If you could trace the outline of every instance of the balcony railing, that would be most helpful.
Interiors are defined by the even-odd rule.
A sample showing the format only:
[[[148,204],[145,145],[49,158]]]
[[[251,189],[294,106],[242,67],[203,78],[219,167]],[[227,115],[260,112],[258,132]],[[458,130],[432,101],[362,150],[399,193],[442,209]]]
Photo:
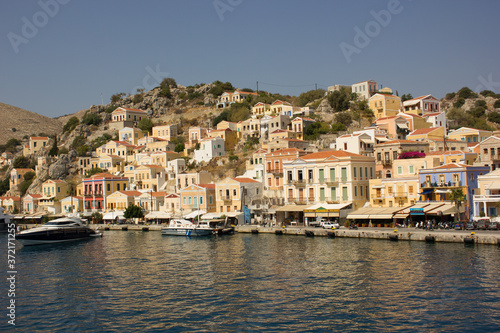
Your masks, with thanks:
[[[495,202],[500,202],[500,194],[495,194],[491,195],[474,195],[473,198],[474,201],[478,201]]]
[[[376,194],[371,194],[370,198],[373,199],[377,200],[381,200],[385,198],[385,195],[381,193],[374,193]]]
[[[462,182],[461,181],[457,181],[453,182],[449,181],[450,182],[427,182],[421,183],[421,187],[424,188],[433,188],[452,187],[460,187],[462,186]]]
[[[225,202],[223,203],[228,204],[232,202],[232,198],[229,196],[222,196],[221,199]]]
[[[277,177],[282,177],[283,175],[283,170],[281,169],[268,169],[267,172],[272,174]]]
[[[389,159],[384,159],[383,161],[382,159],[382,163],[385,167],[386,166],[392,165],[393,161]]]
[[[404,198],[408,197],[408,194],[405,192],[395,192],[394,195],[395,198]]]
[[[299,187],[305,187],[306,183],[306,180],[304,179],[300,180],[292,180],[290,181],[289,179],[288,184],[290,184]]]
[[[85,192],[84,195],[86,197],[101,196],[103,196],[103,192],[99,191],[97,192]]]

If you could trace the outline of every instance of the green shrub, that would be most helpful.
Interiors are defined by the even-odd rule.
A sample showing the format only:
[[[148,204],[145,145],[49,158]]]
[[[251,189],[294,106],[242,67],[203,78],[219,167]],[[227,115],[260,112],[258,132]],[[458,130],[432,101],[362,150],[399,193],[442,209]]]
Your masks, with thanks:
[[[457,93],[460,99],[461,98],[466,99],[470,98],[474,98],[478,97],[476,93],[474,93],[471,89],[467,87],[462,87]]]
[[[138,104],[142,102],[144,98],[143,94],[138,94],[134,95],[132,102],[135,104]]]
[[[98,126],[102,121],[102,120],[98,114],[87,111],[83,117],[82,119],[82,123],[86,125],[94,125]]]
[[[70,118],[64,126],[63,129],[63,133],[67,132],[71,133],[76,127],[79,123],[79,119],[75,116],[74,116]]]
[[[456,102],[452,105],[456,108],[460,108],[464,105],[465,101],[465,99],[461,97],[459,98],[458,98]]]
[[[110,99],[113,104],[115,104],[121,100],[126,94],[122,92],[123,93],[117,93],[113,95],[112,95]]]
[[[488,114],[488,120],[495,123],[500,124],[500,113],[495,111]]]
[[[234,161],[239,159],[239,157],[235,155],[231,155],[230,157],[229,155],[229,161]]]
[[[500,108],[500,99],[497,99],[494,103],[494,108]]]
[[[148,118],[144,118],[138,123],[137,127],[145,132],[150,132],[154,126],[153,122]]]
[[[456,95],[456,93],[454,92],[450,93],[447,93],[445,97],[446,100],[452,100]]]
[[[475,106],[478,107],[482,107],[486,109],[487,108],[487,104],[485,100],[478,100],[475,102]]]

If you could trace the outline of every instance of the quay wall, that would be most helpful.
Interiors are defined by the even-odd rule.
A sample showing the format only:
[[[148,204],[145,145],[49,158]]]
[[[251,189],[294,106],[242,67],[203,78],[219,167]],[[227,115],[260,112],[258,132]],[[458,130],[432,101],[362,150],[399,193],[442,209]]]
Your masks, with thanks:
[[[448,230],[437,230],[429,231],[417,229],[398,229],[382,228],[378,229],[368,228],[360,228],[356,230],[352,230],[343,228],[332,230],[316,228],[292,227],[281,228],[273,227],[243,226],[236,226],[235,231],[243,233],[265,233],[276,234],[276,230],[284,235],[309,236],[332,237],[357,238],[361,238],[385,240],[400,241],[415,241],[460,243],[496,245],[500,245],[500,231],[481,231],[477,232]]]

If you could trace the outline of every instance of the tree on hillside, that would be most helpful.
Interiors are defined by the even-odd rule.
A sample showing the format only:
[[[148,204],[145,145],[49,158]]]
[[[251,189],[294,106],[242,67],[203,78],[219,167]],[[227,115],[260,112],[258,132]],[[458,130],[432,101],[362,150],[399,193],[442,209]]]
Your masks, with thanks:
[[[83,117],[82,119],[82,123],[86,125],[94,125],[98,126],[102,121],[101,117],[98,114],[87,111]]]
[[[346,127],[348,127],[351,125],[352,121],[352,117],[350,113],[348,112],[341,112],[336,115],[335,118],[336,123],[338,123],[342,124]]]
[[[136,205],[129,205],[124,212],[123,216],[128,219],[135,218],[142,218],[144,217],[144,213],[141,207]]]
[[[30,162],[28,158],[24,156],[19,156],[15,158],[13,162],[13,167],[16,168],[28,168]]]
[[[153,122],[148,118],[144,118],[138,123],[137,127],[143,131],[149,133],[152,129],[154,126]]]
[[[57,136],[54,136],[53,141],[54,139],[53,144],[49,152],[48,153],[49,156],[57,156],[59,151],[57,144]]]
[[[167,78],[163,79],[160,85],[162,88],[167,86],[169,87],[176,88],[177,86],[176,80],[172,78]]]
[[[86,171],[86,177],[90,177],[94,175],[99,173],[103,173],[105,170],[102,169],[97,167],[95,167],[91,169]]]
[[[0,195],[4,195],[10,188],[10,181],[9,176],[7,176],[1,181],[0,182]]]
[[[459,97],[464,99],[473,98],[477,98],[478,96],[477,94],[473,92],[470,88],[466,87],[462,87],[457,93]]]
[[[334,110],[335,112],[339,112],[348,110],[350,106],[351,94],[350,89],[343,89],[339,91],[334,91],[334,92],[328,95],[328,100],[330,105]]]
[[[110,101],[111,99],[111,103],[115,104],[121,100],[125,95],[126,97],[126,94],[122,92],[123,93],[117,93],[111,96]]]
[[[63,127],[63,133],[68,132],[70,132],[71,133],[76,127],[79,123],[79,119],[75,116],[72,116]]]
[[[319,89],[317,90],[311,90],[307,92],[301,93],[297,98],[295,104],[300,107],[304,106],[309,103],[321,98],[323,98],[326,92],[324,89]]]

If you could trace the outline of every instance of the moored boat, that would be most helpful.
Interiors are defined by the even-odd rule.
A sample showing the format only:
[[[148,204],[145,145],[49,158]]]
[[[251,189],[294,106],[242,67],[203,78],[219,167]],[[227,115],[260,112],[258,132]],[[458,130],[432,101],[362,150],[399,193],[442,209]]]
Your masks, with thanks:
[[[212,235],[214,229],[207,224],[197,224],[187,220],[181,219],[174,219],[170,221],[168,226],[162,228],[161,231],[162,235],[181,236],[207,236]]]
[[[7,232],[8,228],[8,224],[9,225],[11,221],[11,217],[8,215],[3,214],[4,208],[0,207],[0,233],[5,232]]]
[[[24,245],[36,245],[56,243],[72,241],[84,239],[101,235],[83,224],[81,218],[71,217],[63,217],[48,222],[41,226],[22,231],[16,235],[16,239]]]

